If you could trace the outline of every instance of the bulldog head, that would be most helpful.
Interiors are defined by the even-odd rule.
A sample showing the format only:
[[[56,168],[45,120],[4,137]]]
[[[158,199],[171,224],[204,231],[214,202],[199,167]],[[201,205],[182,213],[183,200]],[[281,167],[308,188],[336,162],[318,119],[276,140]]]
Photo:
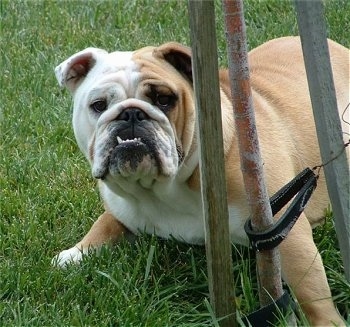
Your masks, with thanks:
[[[72,56],[56,67],[55,72],[60,85],[65,86],[71,91],[74,99],[73,126],[78,145],[91,164],[93,176],[110,184],[121,179],[136,181],[145,187],[150,187],[154,181],[171,178],[179,173],[180,167],[184,166],[184,178],[188,177],[193,170],[185,161],[195,153],[195,115],[191,69],[191,57],[189,48],[176,43],[168,43],[158,47],[148,47],[132,52],[118,52],[108,53],[102,49],[88,48]]]

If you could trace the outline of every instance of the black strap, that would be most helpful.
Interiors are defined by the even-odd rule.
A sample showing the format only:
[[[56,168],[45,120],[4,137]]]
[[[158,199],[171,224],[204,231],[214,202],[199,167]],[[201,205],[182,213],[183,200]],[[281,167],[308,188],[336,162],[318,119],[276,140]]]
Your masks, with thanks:
[[[242,322],[243,322],[245,326],[264,327],[269,327],[277,323],[279,318],[286,317],[288,313],[292,312],[295,308],[295,304],[291,297],[290,297],[289,293],[286,289],[282,296],[274,302],[268,305],[263,307],[249,315],[242,318]]]
[[[299,191],[301,191],[301,188],[311,179],[317,178],[310,168],[306,168],[294,178],[294,179],[284,186],[270,198],[270,203],[272,211],[273,216],[281,210],[292,198]]]
[[[307,168],[299,174],[290,182],[270,198],[270,203],[273,215],[279,212],[295,195],[294,199],[289,207],[279,220],[269,228],[261,232],[255,231],[252,228],[251,220],[249,219],[245,224],[245,230],[252,246],[255,251],[269,250],[279,245],[286,237],[288,233],[294,225],[300,215],[303,211],[317,184],[317,177],[311,169]]]
[[[250,218],[245,225],[245,230],[252,246],[255,251],[268,250],[272,249],[280,244],[292,228],[305,207],[313,192],[317,185],[317,177],[310,168],[306,168],[291,181],[283,187],[275,194],[270,199],[270,203],[273,216],[278,212],[295,196],[291,204],[279,220],[269,228],[262,232],[253,231]],[[278,317],[287,315],[288,310],[295,310],[295,303],[291,298],[288,291],[284,291],[283,295],[278,299],[267,306],[263,307],[247,316],[242,319],[243,323],[247,326],[260,327],[267,327],[271,326],[277,322]]]

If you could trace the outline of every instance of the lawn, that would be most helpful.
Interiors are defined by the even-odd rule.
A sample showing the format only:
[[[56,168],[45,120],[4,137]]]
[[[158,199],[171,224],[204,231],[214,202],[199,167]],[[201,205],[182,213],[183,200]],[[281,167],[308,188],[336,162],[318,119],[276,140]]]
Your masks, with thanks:
[[[95,183],[90,174],[90,168],[77,147],[71,127],[71,101],[67,92],[59,89],[53,71],[55,66],[72,54],[89,46],[100,47],[109,50],[127,50],[171,40],[189,44],[189,33],[186,1],[129,0],[121,1],[38,1],[0,0],[0,217],[0,326],[215,326],[208,300],[205,248],[190,246],[173,241],[164,241],[146,235],[132,244],[124,242],[117,247],[104,249],[100,255],[88,258],[80,265],[61,270],[51,266],[51,258],[61,250],[70,246],[80,239],[103,210]],[[280,0],[245,0],[245,11],[249,48],[254,47],[269,39],[280,36],[297,34],[296,20],[292,3]],[[345,280],[331,215],[328,211],[326,224],[315,230],[315,237],[325,264],[332,291],[340,311],[350,323],[350,285]],[[247,314],[258,307],[254,255],[244,248],[233,247],[235,283],[238,309],[241,314]],[[350,0],[327,0],[326,7],[329,37],[350,48]],[[221,7],[217,1],[217,27],[220,65],[227,64]],[[301,317],[300,324],[305,323]]]

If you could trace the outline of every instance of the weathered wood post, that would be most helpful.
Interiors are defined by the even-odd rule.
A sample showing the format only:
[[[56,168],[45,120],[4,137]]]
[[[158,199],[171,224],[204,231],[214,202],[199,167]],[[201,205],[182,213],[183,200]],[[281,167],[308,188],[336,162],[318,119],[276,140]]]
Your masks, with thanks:
[[[236,326],[233,273],[230,238],[226,189],[222,130],[218,73],[218,63],[215,24],[214,1],[193,1],[189,0],[189,7],[192,49],[193,55],[192,61],[196,101],[197,119],[200,143],[200,160],[203,212],[205,220],[208,279],[211,304],[217,318],[224,318],[219,321],[220,326]]]
[[[326,27],[324,16],[324,10],[322,1],[318,0],[313,1],[295,0],[295,4],[297,17],[310,93],[320,150],[323,163],[329,163],[324,166],[325,177],[334,215],[335,226],[347,280],[350,281],[350,218],[349,208],[350,194],[349,167],[344,149],[344,144],[342,136],[341,122],[339,117],[328,46],[327,42]],[[337,156],[335,160],[332,159]]]
[[[251,213],[252,225],[255,231],[262,231],[273,225],[272,214],[268,195],[264,180],[263,167],[262,161],[260,153],[250,86],[245,27],[243,11],[243,4],[241,0],[223,0],[228,51],[229,66],[233,107],[241,160],[241,168],[243,175],[246,192]],[[257,270],[259,285],[259,296],[261,306],[264,306],[281,297],[283,293],[281,277],[279,251],[277,247],[271,250],[257,252]]]

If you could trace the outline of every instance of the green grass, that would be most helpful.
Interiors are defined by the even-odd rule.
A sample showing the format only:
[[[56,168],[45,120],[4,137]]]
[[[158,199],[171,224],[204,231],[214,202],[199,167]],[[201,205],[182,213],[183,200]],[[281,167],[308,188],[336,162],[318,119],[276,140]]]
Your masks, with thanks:
[[[69,95],[58,88],[53,71],[55,66],[70,55],[88,46],[125,50],[172,40],[189,44],[187,9],[185,1],[117,1],[38,1],[0,0],[0,113],[0,326],[215,326],[208,301],[205,249],[171,241],[166,242],[149,236],[142,237],[133,245],[126,242],[115,248],[103,250],[99,257],[93,256],[83,261],[81,265],[62,270],[53,268],[50,263],[52,257],[59,251],[74,244],[89,228],[102,209],[95,183],[90,176],[90,169],[76,146],[71,126],[71,101]],[[246,0],[245,4],[249,47],[253,47],[271,38],[297,33],[295,16],[290,2],[275,0],[262,1]],[[325,263],[331,287],[339,308],[343,315],[349,317],[350,286],[345,280],[332,221],[329,217],[326,224],[315,231],[315,236]],[[235,247],[233,255],[238,309],[244,315],[258,307],[254,259],[247,249]],[[350,1],[328,0],[326,6],[330,37],[350,48]],[[219,55],[222,66],[227,63],[221,10],[218,2],[217,10]]]

